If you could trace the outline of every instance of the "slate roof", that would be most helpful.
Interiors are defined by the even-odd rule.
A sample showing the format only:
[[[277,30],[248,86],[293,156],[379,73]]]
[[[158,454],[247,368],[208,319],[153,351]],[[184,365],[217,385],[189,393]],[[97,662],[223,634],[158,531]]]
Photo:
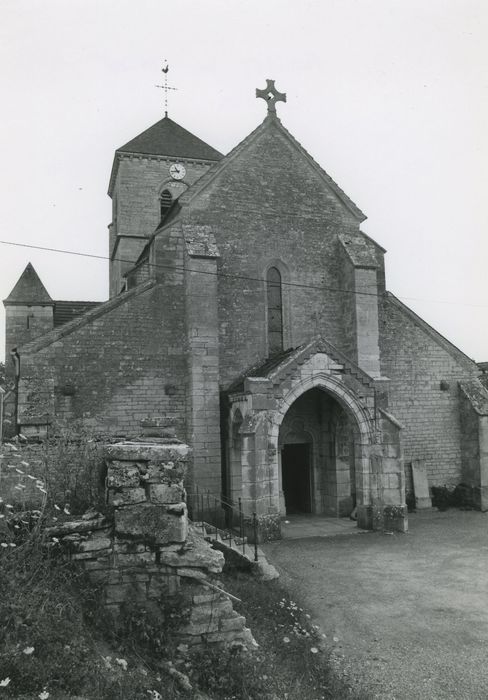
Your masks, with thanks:
[[[55,328],[64,324],[83,314],[87,311],[99,305],[102,302],[84,301],[55,301],[54,310],[54,326]]]
[[[54,303],[39,277],[32,264],[29,262],[10,294],[4,301],[5,304],[32,304],[37,305]]]
[[[168,117],[165,117],[150,127],[121,147],[117,149],[117,153],[128,153],[169,156],[169,157],[216,161],[221,159],[223,155],[215,149]]]
[[[168,158],[198,160],[216,162],[223,158],[222,154],[211,146],[166,116],[116,150],[110,178],[108,194],[111,195],[117,173],[120,157],[124,154],[144,155],[150,157],[164,156]]]

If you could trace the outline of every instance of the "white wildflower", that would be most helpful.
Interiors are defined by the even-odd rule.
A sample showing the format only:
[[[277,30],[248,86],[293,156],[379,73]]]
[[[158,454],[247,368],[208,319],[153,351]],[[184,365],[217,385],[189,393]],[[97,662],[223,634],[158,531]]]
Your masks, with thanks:
[[[34,647],[26,647],[23,651],[24,654],[27,655],[31,655],[34,651]]]
[[[115,660],[117,664],[119,664],[123,669],[125,672],[127,669],[127,665],[128,665],[126,660],[122,658],[116,658]]]
[[[153,700],[162,700],[162,696],[158,691],[154,690],[147,690],[147,692]]]
[[[314,654],[318,653],[318,648],[316,647],[311,647],[310,651]]]
[[[11,680],[10,677],[6,677],[6,678],[1,680],[0,683],[0,687],[7,687],[9,684]]]
[[[284,644],[285,643],[289,643],[290,641],[289,637],[285,636],[283,639]]]
[[[40,693],[39,692],[38,698],[41,700],[46,700],[50,697],[50,693],[47,691],[45,690]]]

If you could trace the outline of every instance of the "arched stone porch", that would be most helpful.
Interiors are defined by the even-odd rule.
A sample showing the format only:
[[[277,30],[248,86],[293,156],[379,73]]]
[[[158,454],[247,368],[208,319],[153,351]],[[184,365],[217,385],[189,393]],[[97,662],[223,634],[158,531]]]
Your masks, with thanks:
[[[310,512],[341,516],[354,504],[357,508],[359,526],[363,528],[406,530],[407,524],[402,456],[399,423],[377,404],[377,380],[337,359],[338,352],[323,341],[315,341],[306,348],[291,354],[263,376],[248,376],[238,392],[229,392],[228,433],[229,454],[228,461],[229,498],[234,501],[240,496],[246,515],[257,514],[261,530],[261,539],[280,537],[280,517],[287,513],[283,489],[283,449],[288,444],[319,444],[321,436],[320,426],[313,426],[301,417],[300,433],[288,441],[282,426],[299,403],[312,392],[326,400],[347,425],[352,444],[352,454],[337,454],[337,433],[334,437],[336,448],[329,461],[334,467],[329,469],[327,484],[318,478],[325,465],[314,454],[311,476]],[[288,433],[294,429],[292,420]],[[335,479],[335,491],[331,488]]]

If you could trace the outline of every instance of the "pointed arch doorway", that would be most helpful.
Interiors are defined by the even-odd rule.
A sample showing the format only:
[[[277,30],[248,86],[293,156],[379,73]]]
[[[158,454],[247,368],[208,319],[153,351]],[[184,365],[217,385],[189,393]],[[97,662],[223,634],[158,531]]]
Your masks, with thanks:
[[[280,426],[279,434],[280,510],[285,515],[314,513],[338,517],[349,516],[356,504],[356,455],[355,442],[359,439],[356,421],[333,396],[317,386],[304,392],[289,407]]]

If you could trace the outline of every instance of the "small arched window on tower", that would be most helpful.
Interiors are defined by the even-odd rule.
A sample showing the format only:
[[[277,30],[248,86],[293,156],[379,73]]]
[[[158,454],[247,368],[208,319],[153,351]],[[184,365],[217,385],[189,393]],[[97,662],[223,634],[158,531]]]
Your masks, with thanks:
[[[173,200],[170,190],[164,189],[160,196],[160,220],[163,221],[166,215],[172,204]]]
[[[268,357],[283,351],[283,322],[282,299],[282,286],[281,275],[279,271],[276,267],[269,267],[267,274],[267,315],[268,337]]]

